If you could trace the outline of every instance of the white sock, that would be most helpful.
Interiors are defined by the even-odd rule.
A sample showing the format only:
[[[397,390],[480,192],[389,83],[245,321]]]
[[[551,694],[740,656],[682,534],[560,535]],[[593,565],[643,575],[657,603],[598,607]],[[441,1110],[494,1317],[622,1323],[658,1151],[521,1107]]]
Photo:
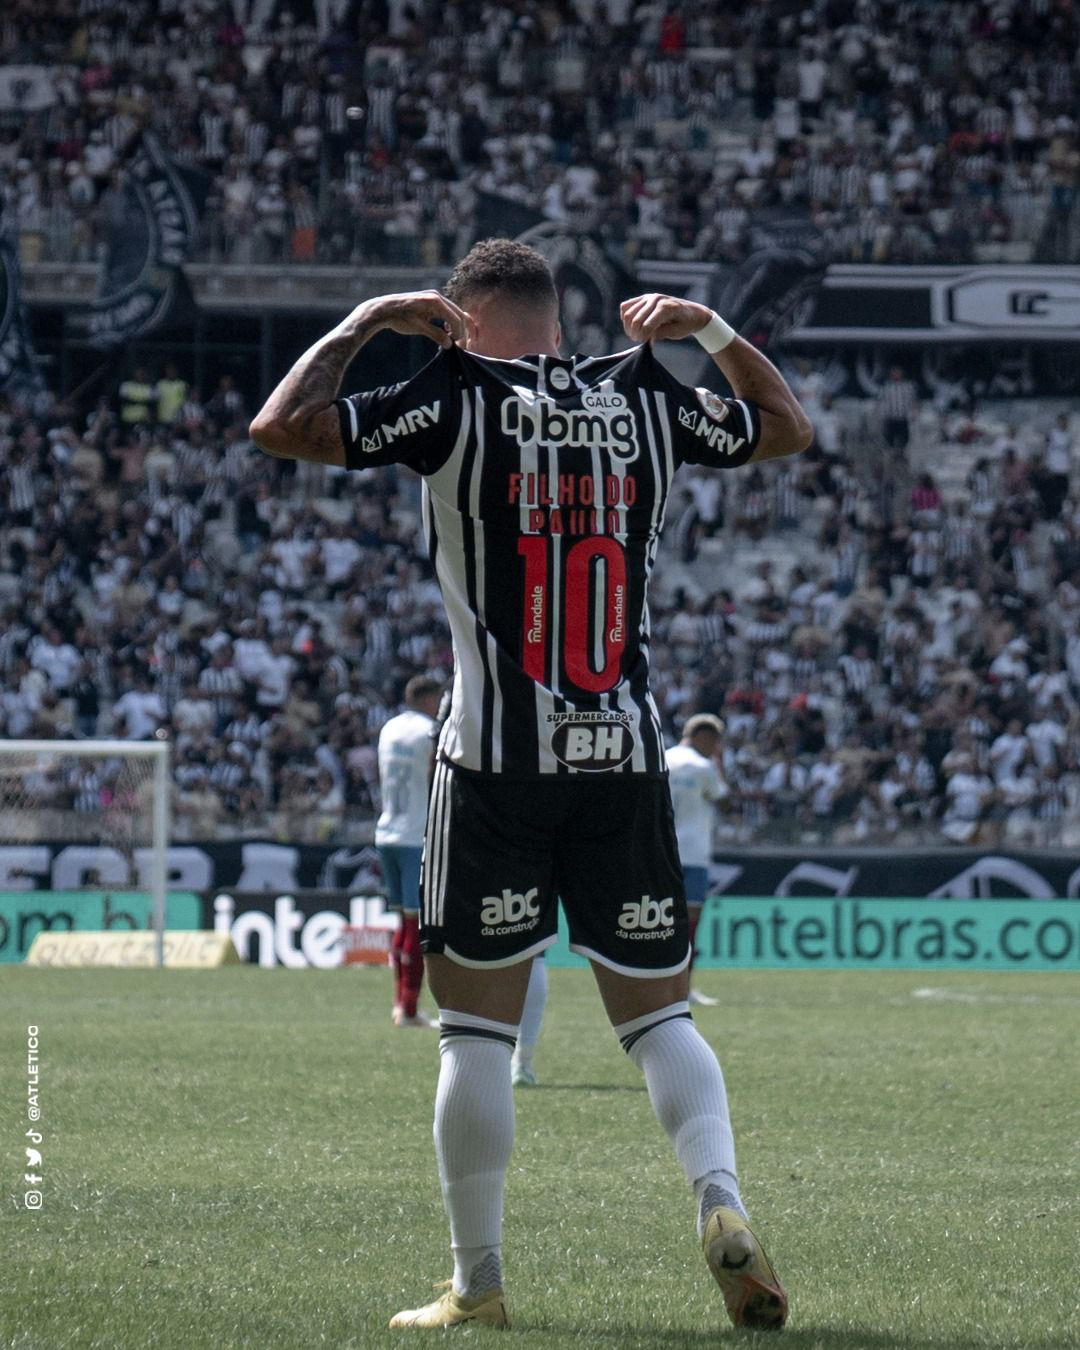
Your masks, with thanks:
[[[453,1287],[456,1293],[476,1296],[501,1287],[501,1235],[504,1182],[514,1139],[514,1110],[509,1061],[518,1030],[515,1026],[452,1011],[441,1012],[440,1068],[435,1107],[434,1138],[445,1207],[449,1218],[454,1259]]]
[[[722,1189],[729,1199],[716,1201],[743,1212],[736,1175],[734,1142],[723,1075],[715,1053],[694,1027],[686,1002],[674,1004],[614,1028],[626,1051],[644,1075],[653,1110],[670,1139],[689,1183],[694,1187],[700,1213],[707,1186]]]
[[[533,960],[516,1044],[511,1067],[532,1070],[534,1053],[538,1042],[548,994],[548,979],[546,961],[541,957]]]
[[[707,1174],[695,1181],[693,1189],[697,1206],[697,1226],[699,1238],[703,1233],[706,1220],[711,1211],[721,1205],[732,1210],[746,1218],[747,1214],[739,1193],[737,1180],[733,1174],[722,1170],[718,1170]]]

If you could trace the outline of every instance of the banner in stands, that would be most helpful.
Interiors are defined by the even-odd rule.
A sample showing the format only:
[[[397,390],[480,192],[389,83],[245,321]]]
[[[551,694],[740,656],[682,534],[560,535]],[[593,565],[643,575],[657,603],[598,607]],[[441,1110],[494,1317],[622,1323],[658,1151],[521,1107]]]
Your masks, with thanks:
[[[142,132],[122,160],[124,206],[111,225],[97,300],[89,311],[72,315],[73,324],[97,347],[108,349],[145,335],[168,321],[180,321],[195,305],[181,267],[191,251],[210,180],[205,173],[176,165],[153,133]]]
[[[292,893],[298,888],[318,888],[370,893],[381,888],[378,854],[371,844],[349,848],[312,845],[287,845],[258,841],[175,845],[168,850],[167,883],[170,889],[204,891],[228,887],[254,892]],[[57,842],[0,846],[0,891],[18,892],[131,886],[148,890],[152,871],[152,851],[146,848],[135,849],[131,857],[116,847]]]
[[[964,848],[917,851],[859,849],[831,850],[779,848],[716,853],[711,871],[711,893],[746,896],[815,896],[1075,899],[1080,897],[1080,855],[1067,849],[996,852]],[[206,892],[217,889],[294,894],[299,889],[324,889],[371,895],[382,890],[378,856],[373,846],[288,845],[259,840],[176,845],[168,850],[168,883],[171,889]],[[0,892],[149,887],[151,851],[137,848],[133,861],[116,848],[59,842],[0,846]]]
[[[956,899],[1025,897],[1035,899],[1080,897],[1080,857],[1070,850],[990,853],[968,849],[929,851],[822,850],[777,849],[716,854],[710,874],[710,893],[752,896],[843,896],[881,898],[927,897]]]
[[[1062,903],[1080,898],[1080,857],[1069,851],[989,853],[963,849],[919,852],[778,849],[717,854],[711,869],[711,898],[699,929],[702,966],[934,965],[938,968],[1074,969],[1080,967],[1080,906]],[[393,928],[396,919],[385,910],[374,847],[344,848],[251,841],[177,846],[168,851],[169,890],[202,893],[199,920],[169,920],[171,927],[196,926],[231,935],[242,959],[266,967],[333,967],[342,963],[344,927]],[[150,860],[148,851],[138,851],[133,862],[117,850],[77,844],[43,844],[0,847],[0,959],[20,960],[35,931],[51,928],[146,927],[150,911],[134,911],[134,896],[104,889],[145,882]],[[84,921],[51,893],[89,890],[89,909]],[[554,964],[578,964],[562,937],[550,958]]]
[[[0,892],[0,963],[18,962],[25,958],[35,937],[40,933],[67,932],[101,932],[120,933],[152,929],[153,896],[145,891],[119,892],[83,890],[8,891]],[[192,893],[172,891],[167,898],[166,927],[174,932],[202,928],[205,908],[202,898]]]
[[[712,308],[724,316],[737,331],[760,348],[773,348],[783,343],[810,316],[826,274],[826,251],[823,236],[807,210],[790,207],[773,207],[753,211],[748,256],[737,267],[721,269],[710,303]]]
[[[814,969],[1055,970],[1080,972],[1080,905],[1067,901],[949,899],[936,905],[927,898],[911,899],[724,896],[712,896],[704,907],[697,932],[695,969]],[[557,943],[547,956],[553,966],[585,965],[584,960],[569,951],[563,926]]]
[[[44,383],[33,347],[25,305],[22,300],[18,237],[13,218],[0,217],[0,389],[34,393],[44,390]]]
[[[59,101],[52,67],[33,64],[2,64],[0,68],[0,113],[16,112],[24,114],[40,111],[55,105]]]
[[[821,247],[811,227],[800,230],[798,217],[779,214],[776,220],[764,220],[751,241],[756,252],[739,267],[709,262],[638,261],[636,270],[639,283],[713,305],[750,338],[768,345],[786,342],[794,346],[845,343],[968,344],[986,342],[1080,342],[1080,268],[1036,265],[905,266],[824,264]]]
[[[803,322],[793,327],[789,338],[796,343],[848,341],[929,342],[1016,341],[1077,341],[1080,312],[1080,268],[1041,266],[939,266],[894,268],[842,265],[830,267]]]
[[[241,960],[269,969],[279,965],[289,968],[331,968],[343,964],[345,950],[344,931],[348,925],[350,932],[393,929],[398,924],[397,916],[387,911],[383,897],[377,894],[352,894],[348,891],[302,890],[284,894],[224,889],[207,894],[204,926],[223,936],[230,936]]]

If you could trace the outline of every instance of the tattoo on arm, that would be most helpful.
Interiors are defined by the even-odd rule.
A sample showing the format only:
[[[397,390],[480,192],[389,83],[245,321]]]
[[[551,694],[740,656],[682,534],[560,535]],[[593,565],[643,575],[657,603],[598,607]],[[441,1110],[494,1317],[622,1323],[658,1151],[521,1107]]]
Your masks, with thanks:
[[[344,450],[334,404],[346,369],[358,351],[379,327],[370,320],[354,324],[351,316],[300,357],[271,394],[252,426],[253,439],[271,454],[332,464],[344,464]]]

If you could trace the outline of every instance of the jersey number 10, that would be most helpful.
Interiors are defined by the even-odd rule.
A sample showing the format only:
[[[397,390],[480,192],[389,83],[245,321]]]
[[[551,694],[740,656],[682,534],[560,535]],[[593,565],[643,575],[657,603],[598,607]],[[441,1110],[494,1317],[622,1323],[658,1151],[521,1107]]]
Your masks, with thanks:
[[[594,535],[577,541],[565,553],[561,613],[550,614],[549,558],[551,539],[547,536],[529,535],[518,538],[518,551],[524,560],[522,667],[539,684],[545,684],[550,625],[555,624],[556,646],[561,647],[562,665],[568,680],[578,689],[590,693],[604,693],[618,684],[626,642],[628,590],[625,550],[614,538]]]

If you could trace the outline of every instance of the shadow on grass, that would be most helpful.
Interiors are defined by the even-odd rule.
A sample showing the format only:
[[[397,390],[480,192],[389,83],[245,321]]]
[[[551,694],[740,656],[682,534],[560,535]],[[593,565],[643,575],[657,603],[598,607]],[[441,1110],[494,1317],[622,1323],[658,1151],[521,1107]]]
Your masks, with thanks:
[[[699,1347],[775,1346],[779,1350],[995,1350],[1000,1341],[958,1336],[944,1331],[941,1336],[922,1335],[900,1336],[895,1333],[870,1328],[798,1327],[785,1329],[779,1338],[776,1332],[739,1330],[725,1323],[695,1331],[671,1328],[649,1331],[639,1327],[600,1327],[550,1323],[532,1327],[515,1318],[513,1329],[519,1333],[545,1333],[555,1336],[577,1337],[589,1344],[614,1344],[632,1350],[646,1350],[653,1346],[695,1350]],[[1038,1337],[1024,1342],[1024,1350],[1077,1350],[1076,1338]]]
[[[578,1083],[554,1083],[542,1082],[527,1090],[531,1092],[557,1091],[561,1092],[576,1091],[611,1093],[645,1093],[647,1090],[644,1084],[638,1085],[625,1085]]]

